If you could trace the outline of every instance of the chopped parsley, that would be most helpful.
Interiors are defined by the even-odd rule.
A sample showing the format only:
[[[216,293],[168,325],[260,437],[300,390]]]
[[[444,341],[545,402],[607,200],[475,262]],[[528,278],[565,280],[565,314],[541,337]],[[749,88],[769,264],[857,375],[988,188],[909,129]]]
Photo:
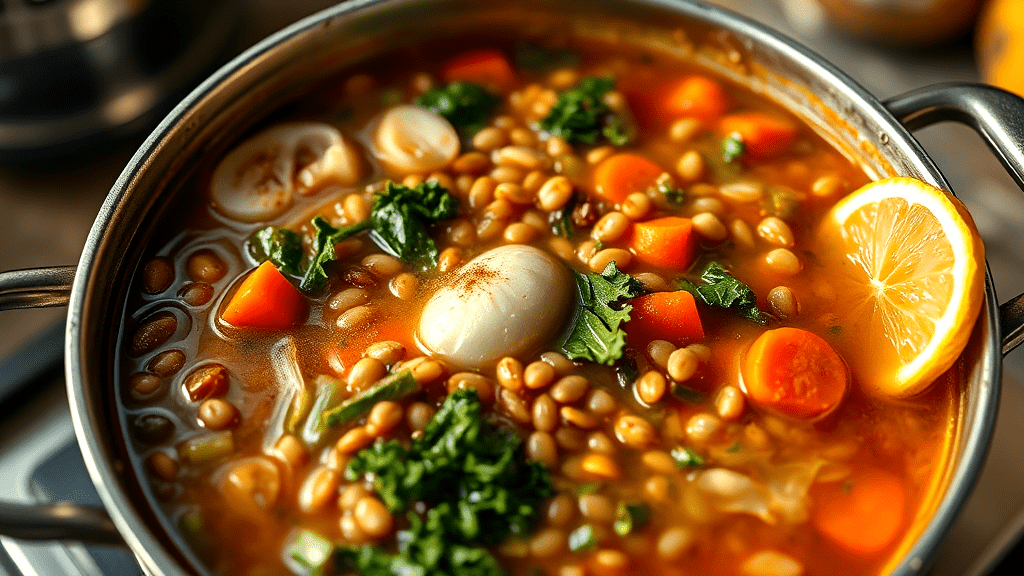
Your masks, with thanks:
[[[602,137],[610,143],[619,146],[626,144],[633,139],[632,130],[624,118],[613,112],[603,101],[603,97],[615,87],[615,79],[607,77],[589,77],[580,81],[577,85],[561,94],[549,113],[539,124],[542,129],[569,142],[589,144],[596,144]]]
[[[314,236],[312,244],[313,255],[305,266],[298,233],[282,228],[267,227],[256,232],[250,239],[250,254],[258,261],[270,260],[283,272],[294,275],[302,275],[301,290],[314,293],[326,284],[328,276],[324,266],[336,258],[334,245],[358,233],[369,230],[372,238],[384,251],[415,267],[426,269],[437,265],[437,246],[428,234],[427,227],[429,223],[454,217],[457,213],[458,199],[432,179],[412,188],[388,181],[383,193],[375,196],[369,219],[346,227],[336,228],[320,215],[313,219]]]
[[[573,214],[581,199],[579,195],[574,193],[563,207],[559,211],[552,214],[553,221],[552,226],[553,233],[564,238],[572,238],[574,234],[574,227]]]
[[[553,494],[547,470],[540,464],[526,462],[521,439],[511,431],[498,428],[486,421],[481,412],[481,403],[475,391],[461,390],[450,394],[423,434],[407,448],[397,440],[376,444],[357,453],[346,469],[346,478],[355,481],[366,476],[372,477],[375,490],[392,513],[406,513],[410,527],[397,533],[398,550],[394,553],[372,546],[339,548],[339,558],[343,565],[365,576],[407,575],[496,576],[506,574],[486,547],[496,545],[509,535],[528,536],[540,514],[543,501]],[[417,513],[411,505],[422,502],[427,506],[425,513]]]
[[[682,189],[675,186],[671,179],[666,178],[658,183],[657,189],[662,193],[670,204],[678,206],[683,204],[686,199],[686,192]]]
[[[690,448],[684,447],[676,447],[671,452],[671,456],[674,460],[678,468],[693,468],[703,466],[705,462],[704,458]]]
[[[601,274],[574,272],[580,299],[579,311],[567,337],[561,346],[562,350],[570,359],[591,361],[611,365],[623,355],[626,335],[620,326],[629,320],[632,306],[623,301],[639,296],[643,290],[643,285],[631,276],[618,270],[612,261]]]
[[[474,134],[485,126],[491,112],[500,101],[498,97],[492,94],[479,85],[467,82],[456,81],[445,86],[431,89],[419,97],[418,103],[436,112],[442,116],[463,133],[470,135]]]
[[[615,533],[621,536],[625,536],[643,528],[648,523],[651,513],[649,506],[643,503],[631,504],[620,502],[617,509],[616,516],[613,526]]]
[[[746,150],[746,146],[740,133],[732,133],[724,138],[721,142],[722,159],[727,163],[731,163],[742,157]]]
[[[740,441],[736,440],[726,448],[725,452],[731,454],[739,453],[742,449],[742,445]]]
[[[721,265],[715,262],[710,262],[702,273],[700,278],[705,284],[696,285],[684,280],[682,288],[692,293],[701,300],[704,304],[734,310],[745,318],[763,326],[767,321],[767,316],[756,306],[756,296],[748,286],[729,274]]]

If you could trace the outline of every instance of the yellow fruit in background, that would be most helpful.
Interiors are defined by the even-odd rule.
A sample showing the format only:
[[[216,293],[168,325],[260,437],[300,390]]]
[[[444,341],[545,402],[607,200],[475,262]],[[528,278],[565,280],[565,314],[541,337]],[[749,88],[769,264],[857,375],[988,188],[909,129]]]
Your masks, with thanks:
[[[985,81],[1024,96],[1024,0],[989,0],[984,7],[979,23],[976,35],[978,63]]]

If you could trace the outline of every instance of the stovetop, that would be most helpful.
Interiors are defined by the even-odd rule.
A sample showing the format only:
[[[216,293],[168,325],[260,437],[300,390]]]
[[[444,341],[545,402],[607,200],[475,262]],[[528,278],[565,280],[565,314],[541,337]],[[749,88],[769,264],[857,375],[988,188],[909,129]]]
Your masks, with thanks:
[[[60,310],[4,312],[0,319],[0,500],[35,502],[71,500],[83,503],[99,503],[76,445],[64,389],[60,356],[62,337]],[[127,142],[78,163],[48,166],[44,169],[0,167],[0,214],[0,270],[74,263],[105,193],[139,142]],[[1001,405],[989,456],[975,489],[936,556],[931,573],[937,576],[974,576],[1020,574],[1024,545],[1016,545],[1024,526],[1024,354],[1018,350],[1005,358]],[[911,50],[865,45],[824,26],[812,0],[718,0],[722,4],[800,39],[882,99],[938,81],[977,81],[968,38],[930,49]],[[1017,240],[1024,236],[1024,197],[973,132],[957,125],[928,128],[917,135],[971,211],[986,243],[987,256],[1000,299],[1005,300],[1024,289],[1024,249]],[[28,543],[0,537],[0,576],[142,574],[126,547]],[[328,0],[251,0],[238,46],[239,50],[287,23],[332,3]],[[51,226],[54,218],[60,218],[60,227]]]

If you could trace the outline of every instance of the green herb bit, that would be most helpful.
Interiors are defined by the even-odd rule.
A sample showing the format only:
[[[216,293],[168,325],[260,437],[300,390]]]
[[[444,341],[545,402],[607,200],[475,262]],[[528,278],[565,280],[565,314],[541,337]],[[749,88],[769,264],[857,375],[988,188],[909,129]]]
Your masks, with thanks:
[[[683,385],[678,383],[673,383],[670,392],[673,396],[679,400],[693,404],[702,404],[706,398],[706,394],[700,391]]]
[[[481,403],[474,390],[459,390],[449,395],[420,438],[414,439],[408,450],[396,440],[376,444],[357,453],[345,470],[346,479],[354,481],[370,473],[374,478],[374,489],[392,513],[404,511],[415,501],[427,505],[425,515],[407,511],[408,528],[397,533],[398,551],[394,554],[371,546],[339,549],[339,560],[364,576],[407,575],[499,576],[505,574],[486,547],[496,545],[510,535],[524,537],[529,534],[541,511],[541,505],[552,493],[550,479],[543,465],[526,462],[521,439],[510,431],[497,428],[483,417]]]
[[[431,89],[418,98],[418,103],[436,112],[448,120],[454,126],[465,134],[471,135],[476,133],[486,125],[491,112],[500,101],[498,97],[490,93],[480,86],[474,83],[455,81],[443,87]]]
[[[697,286],[685,281],[682,288],[692,293],[700,299],[704,304],[734,310],[747,319],[761,325],[766,325],[768,317],[756,306],[756,296],[748,286],[729,274],[722,266],[715,262],[710,262],[701,274],[701,280],[706,284]]]
[[[784,187],[773,187],[769,189],[767,197],[768,204],[767,209],[770,213],[777,217],[785,220],[793,217],[799,209],[801,204],[797,193],[791,189]]]
[[[368,413],[378,402],[399,399],[419,390],[420,386],[413,376],[411,370],[406,370],[395,374],[389,375],[358,394],[335,407],[322,412],[322,417],[317,419],[332,427],[351,422]],[[307,423],[307,428],[317,414],[315,405],[311,416]]]
[[[827,334],[834,337],[839,337],[842,333],[842,325],[832,325],[827,330]]]
[[[658,189],[665,197],[670,204],[678,206],[686,202],[686,192],[682,189],[675,186],[671,179],[665,179],[658,183]]]
[[[577,68],[580,63],[580,57],[578,53],[567,49],[560,49],[548,48],[535,43],[525,42],[517,45],[514,51],[513,58],[517,67],[536,74],[545,74],[560,68]]]
[[[561,94],[549,113],[539,124],[542,129],[569,142],[595,144],[602,136],[611,143],[620,146],[632,140],[633,136],[631,128],[622,117],[615,114],[603,101],[603,96],[615,87],[615,79],[607,77],[590,77],[582,80],[574,87]]]
[[[315,232],[312,248],[314,254],[300,284],[301,289],[308,292],[312,292],[320,289],[326,284],[328,277],[323,265],[334,260],[336,256],[334,246],[349,237],[370,228],[371,224],[370,219],[341,229],[335,228],[322,217],[316,216],[312,222]]]
[[[742,449],[742,445],[740,441],[736,440],[726,448],[725,452],[729,454],[734,454],[739,453]]]
[[[438,251],[435,242],[428,236],[427,224],[451,218],[457,215],[458,199],[434,180],[429,180],[413,188],[391,182],[387,183],[384,193],[375,197],[371,211],[372,230],[370,235],[382,249],[410,265],[425,270],[437,265]]]
[[[303,576],[327,576],[334,550],[334,546],[328,539],[313,531],[306,529],[300,529],[293,537],[287,551],[287,556],[294,564],[293,568],[298,568]]]
[[[741,135],[738,133],[732,133],[724,138],[721,142],[722,159],[727,163],[731,163],[739,159],[745,153],[746,147]]]
[[[326,412],[340,401],[340,393],[343,389],[342,381],[322,374],[315,381],[313,387],[312,403],[301,432],[301,437],[306,445],[310,447],[317,446],[329,427],[324,416]]]
[[[573,213],[580,200],[580,196],[574,193],[564,207],[554,215],[554,222],[552,228],[553,233],[559,236],[569,239],[573,237],[574,233]]]
[[[568,357],[575,360],[588,360],[609,365],[621,358],[625,348],[625,332],[619,327],[629,320],[632,306],[624,301],[639,296],[643,291],[643,285],[633,277],[618,270],[612,261],[601,274],[582,274],[574,272],[580,300],[579,312],[571,329],[561,348]]]
[[[704,458],[690,448],[684,447],[678,447],[673,449],[670,453],[678,468],[694,468],[702,466],[705,464]]]
[[[578,486],[574,491],[576,496],[582,496],[595,494],[600,491],[603,486],[603,484],[599,482],[590,482]]]
[[[625,536],[643,528],[648,523],[651,513],[649,506],[643,503],[631,504],[620,502],[617,509],[615,521],[613,525],[614,532],[621,536]]]
[[[300,275],[303,254],[302,239],[298,233],[284,228],[277,228],[270,226],[257,231],[250,237],[248,245],[249,252],[253,259],[260,263],[270,260],[283,274]]]
[[[597,546],[597,535],[593,526],[589,524],[584,524],[569,534],[568,539],[568,545],[570,550],[574,552],[580,552],[592,550]]]
[[[593,247],[595,251],[599,251],[603,249],[605,247],[603,241],[596,241],[593,246]]]

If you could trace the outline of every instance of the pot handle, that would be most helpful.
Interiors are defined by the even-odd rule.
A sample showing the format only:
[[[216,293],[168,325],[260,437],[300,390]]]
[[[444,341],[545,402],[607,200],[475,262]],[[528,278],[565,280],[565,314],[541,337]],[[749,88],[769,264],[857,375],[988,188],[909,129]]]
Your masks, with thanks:
[[[104,509],[68,503],[40,504],[36,505],[0,502],[0,535],[29,540],[74,540],[97,544],[117,544],[124,545],[124,541]]]
[[[65,306],[69,302],[71,287],[76,270],[75,266],[61,266],[63,267],[40,268],[0,272],[0,311],[12,309]]]
[[[1024,99],[1007,91],[987,85],[967,83],[941,83],[914,90],[887,100],[882,104],[911,131],[944,121],[959,122],[972,128],[980,135],[1018,185],[1024,190]],[[1002,336],[1002,355],[1007,354],[1024,341],[1024,294],[1020,294],[999,306],[999,320]]]

